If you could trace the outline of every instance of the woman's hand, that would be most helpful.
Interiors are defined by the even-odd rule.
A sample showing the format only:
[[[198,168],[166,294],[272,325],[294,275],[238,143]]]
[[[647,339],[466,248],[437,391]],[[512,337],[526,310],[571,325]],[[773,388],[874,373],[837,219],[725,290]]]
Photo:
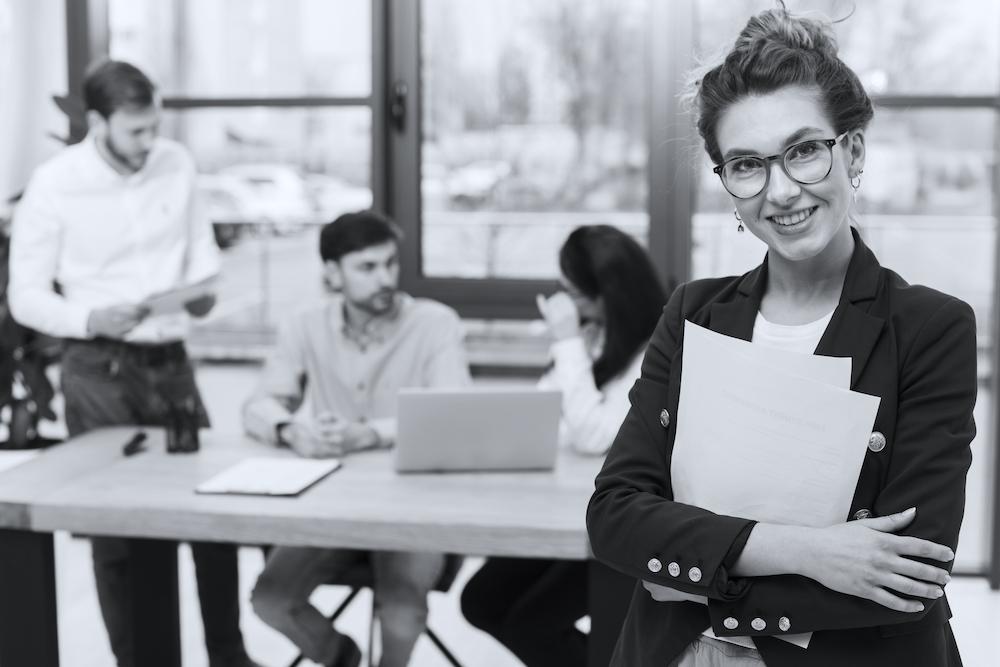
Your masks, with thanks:
[[[540,294],[536,296],[536,302],[539,310],[547,324],[555,341],[563,340],[580,335],[580,322],[578,309],[570,296],[564,292],[558,292],[547,298]]]
[[[643,580],[643,585],[646,590],[650,592],[651,597],[658,602],[675,602],[688,601],[706,605],[708,604],[707,597],[690,594],[668,587]]]
[[[912,508],[903,512],[883,517],[854,521],[811,532],[806,538],[811,544],[808,558],[803,559],[798,573],[811,578],[833,590],[871,600],[893,610],[912,613],[922,611],[925,606],[920,602],[899,597],[895,592],[920,598],[937,599],[943,595],[942,586],[951,581],[947,570],[918,562],[909,557],[919,557],[944,562],[950,562],[955,556],[950,548],[921,538],[893,535],[911,523],[917,512]]]

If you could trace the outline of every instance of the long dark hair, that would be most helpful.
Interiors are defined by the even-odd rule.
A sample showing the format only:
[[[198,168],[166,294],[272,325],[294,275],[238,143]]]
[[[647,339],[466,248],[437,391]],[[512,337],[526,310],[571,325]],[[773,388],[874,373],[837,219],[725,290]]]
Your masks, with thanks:
[[[646,251],[628,234],[608,225],[581,226],[572,232],[560,250],[559,261],[562,273],[574,286],[592,300],[602,296],[605,313],[605,342],[601,356],[593,362],[593,372],[596,385],[600,387],[626,369],[631,361],[649,339],[659,319],[667,299]]]

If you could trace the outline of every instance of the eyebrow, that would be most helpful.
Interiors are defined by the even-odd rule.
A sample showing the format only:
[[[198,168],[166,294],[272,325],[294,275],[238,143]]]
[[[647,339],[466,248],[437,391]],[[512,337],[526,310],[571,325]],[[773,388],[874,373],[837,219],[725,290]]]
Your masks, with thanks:
[[[825,132],[821,128],[806,126],[797,130],[787,137],[782,144],[785,148],[801,141],[811,134],[819,134]],[[749,149],[735,148],[726,152],[723,157],[723,162],[727,161],[735,157],[756,156],[755,152]]]

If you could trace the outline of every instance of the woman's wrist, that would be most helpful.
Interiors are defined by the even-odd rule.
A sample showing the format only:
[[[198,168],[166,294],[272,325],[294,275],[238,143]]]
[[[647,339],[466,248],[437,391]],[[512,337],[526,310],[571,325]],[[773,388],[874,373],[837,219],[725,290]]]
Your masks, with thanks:
[[[809,576],[808,571],[815,545],[815,530],[807,527],[757,523],[753,528],[742,552],[732,569],[733,576],[741,577],[772,576],[786,574],[794,574]]]

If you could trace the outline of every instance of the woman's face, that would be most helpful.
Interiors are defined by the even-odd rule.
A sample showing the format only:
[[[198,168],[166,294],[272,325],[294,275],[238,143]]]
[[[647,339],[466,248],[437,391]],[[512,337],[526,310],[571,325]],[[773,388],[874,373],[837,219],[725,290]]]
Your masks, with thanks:
[[[559,281],[563,289],[569,296],[572,300],[578,312],[581,325],[592,322],[597,323],[604,323],[604,311],[603,300],[599,297],[596,299],[592,299],[579,289],[567,278],[561,275]]]
[[[833,147],[833,162],[829,176],[816,183],[804,185],[790,179],[777,159],[768,163],[769,179],[766,187],[760,194],[748,199],[733,199],[744,226],[767,245],[772,254],[793,262],[841,258],[845,253],[849,257],[853,244],[848,214],[853,192],[850,180],[863,168],[865,154],[863,130],[855,129]],[[833,139],[837,136],[814,91],[798,87],[788,87],[766,95],[747,98],[732,105],[721,118],[717,127],[717,138],[724,160],[743,155],[766,157],[780,154],[791,145],[811,139]]]

